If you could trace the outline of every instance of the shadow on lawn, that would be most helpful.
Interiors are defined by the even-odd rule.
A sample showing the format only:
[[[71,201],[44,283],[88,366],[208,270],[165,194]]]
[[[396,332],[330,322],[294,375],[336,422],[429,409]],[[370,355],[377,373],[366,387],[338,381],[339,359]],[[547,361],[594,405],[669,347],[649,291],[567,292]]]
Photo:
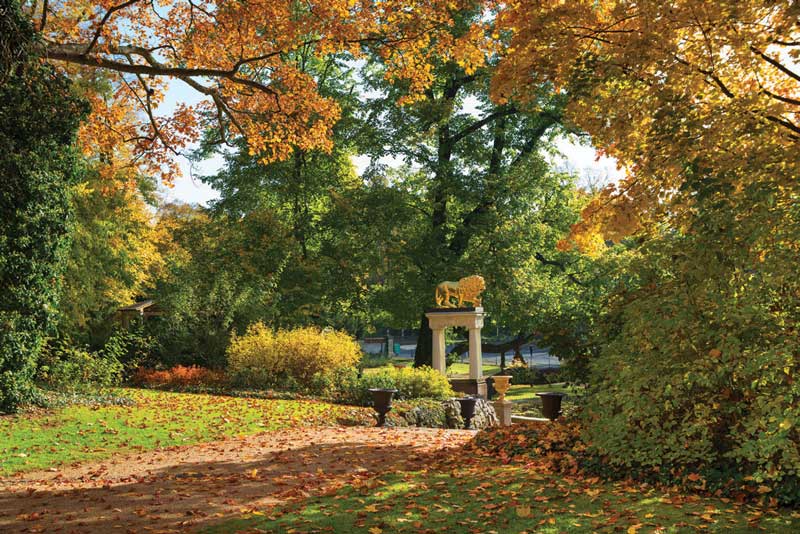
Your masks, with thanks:
[[[0,532],[51,532],[58,528],[60,532],[184,532],[218,521],[221,517],[266,507],[344,484],[377,471],[401,472],[420,468],[431,460],[434,453],[424,447],[389,439],[377,444],[375,433],[365,432],[362,439],[333,443],[297,443],[298,447],[281,450],[253,447],[243,449],[240,462],[235,456],[226,460],[188,461],[148,471],[146,463],[134,464],[129,475],[109,480],[102,469],[94,471],[87,470],[68,480],[56,478],[47,481],[0,479]],[[204,446],[213,450],[215,446],[232,448],[237,442],[232,440]]]

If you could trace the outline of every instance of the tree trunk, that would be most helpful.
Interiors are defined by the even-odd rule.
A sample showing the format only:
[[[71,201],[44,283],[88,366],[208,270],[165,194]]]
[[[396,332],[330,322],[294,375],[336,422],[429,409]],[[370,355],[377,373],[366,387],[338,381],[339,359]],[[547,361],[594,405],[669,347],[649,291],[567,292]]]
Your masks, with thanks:
[[[424,313],[422,313],[420,324],[418,331],[418,336],[414,359],[414,367],[426,366],[432,366],[432,332],[430,328],[428,319]]]

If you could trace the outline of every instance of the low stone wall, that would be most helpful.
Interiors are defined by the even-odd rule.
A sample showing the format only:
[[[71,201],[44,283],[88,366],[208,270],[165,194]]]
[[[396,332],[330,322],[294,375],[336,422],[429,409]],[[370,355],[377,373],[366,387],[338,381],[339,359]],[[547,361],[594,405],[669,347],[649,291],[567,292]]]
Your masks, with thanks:
[[[402,414],[402,421],[410,426],[464,429],[464,421],[460,414],[461,408],[460,404],[456,399],[451,399],[432,406],[421,406],[413,408]],[[476,403],[475,414],[470,423],[470,429],[481,429],[499,425],[499,420],[492,404],[484,399],[478,399]]]
[[[475,408],[475,414],[470,423],[470,429],[481,429],[493,426],[499,426],[499,421],[497,415],[491,403],[484,399],[478,399]],[[451,399],[443,402],[445,412],[447,428],[464,428],[464,421],[460,414],[461,408],[460,404],[456,399]]]

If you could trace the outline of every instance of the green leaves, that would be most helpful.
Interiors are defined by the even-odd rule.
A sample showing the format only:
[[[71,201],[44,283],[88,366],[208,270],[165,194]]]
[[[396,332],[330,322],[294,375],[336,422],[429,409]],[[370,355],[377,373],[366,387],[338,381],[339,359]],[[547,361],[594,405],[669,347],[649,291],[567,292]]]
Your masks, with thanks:
[[[15,2],[4,8],[4,26],[10,21],[13,28],[10,35],[3,35],[4,47],[0,75],[0,144],[3,148],[0,161],[0,287],[0,412],[14,411],[19,404],[33,400],[32,377],[36,360],[53,318],[59,295],[59,280],[68,243],[69,191],[81,169],[71,147],[78,124],[85,112],[85,102],[73,96],[67,79],[28,55],[33,39],[33,29],[19,10]]]

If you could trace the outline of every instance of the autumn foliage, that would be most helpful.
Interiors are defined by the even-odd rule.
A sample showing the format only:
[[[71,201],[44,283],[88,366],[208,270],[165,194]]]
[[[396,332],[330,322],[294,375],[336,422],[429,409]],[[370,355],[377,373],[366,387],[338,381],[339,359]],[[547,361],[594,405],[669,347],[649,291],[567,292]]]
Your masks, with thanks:
[[[233,380],[239,384],[254,387],[278,387],[287,389],[309,386],[312,379],[319,380],[345,369],[354,369],[361,357],[360,345],[345,332],[311,327],[274,331],[262,323],[254,323],[241,335],[232,338],[227,354],[229,371]]]
[[[172,389],[179,389],[192,386],[220,386],[226,384],[226,378],[224,372],[196,366],[187,366],[177,365],[169,369],[159,370],[141,368],[136,370],[131,380],[132,384],[149,387]]]
[[[696,186],[690,184],[695,173],[711,171],[733,192],[754,178],[782,186],[787,199],[796,192],[800,161],[796,156],[800,135],[800,75],[796,66],[798,58],[798,4],[735,0],[715,2],[610,1],[570,0],[562,1],[511,2],[498,16],[498,26],[512,33],[510,46],[492,83],[496,100],[533,98],[535,85],[548,81],[571,96],[566,112],[568,120],[591,134],[595,145],[604,153],[616,157],[627,172],[627,178],[603,192],[584,210],[584,221],[573,230],[573,242],[588,251],[596,251],[604,240],[587,236],[594,233],[613,240],[635,233],[652,233],[664,222],[683,228],[696,211]]]
[[[42,55],[63,67],[72,77],[81,78],[94,110],[81,135],[88,152],[105,160],[114,155],[120,169],[133,162],[170,180],[177,171],[173,156],[207,128],[213,128],[216,143],[228,143],[237,138],[245,138],[253,154],[258,154],[265,162],[285,159],[295,150],[332,149],[331,130],[341,113],[337,102],[318,93],[315,80],[294,63],[292,55],[301,50],[312,50],[318,57],[345,52],[357,60],[368,47],[379,49],[389,68],[387,77],[407,86],[412,100],[432,83],[431,64],[434,57],[452,56],[470,69],[485,59],[480,47],[485,39],[480,25],[458,41],[444,30],[454,14],[475,4],[472,0],[331,0],[299,3],[292,0],[212,0],[161,2],[138,0],[75,1],[44,4],[46,14],[38,3],[30,4],[28,13],[39,29],[45,45]],[[185,84],[204,99],[199,105],[178,104],[171,116],[159,116],[156,112],[169,82]]]

